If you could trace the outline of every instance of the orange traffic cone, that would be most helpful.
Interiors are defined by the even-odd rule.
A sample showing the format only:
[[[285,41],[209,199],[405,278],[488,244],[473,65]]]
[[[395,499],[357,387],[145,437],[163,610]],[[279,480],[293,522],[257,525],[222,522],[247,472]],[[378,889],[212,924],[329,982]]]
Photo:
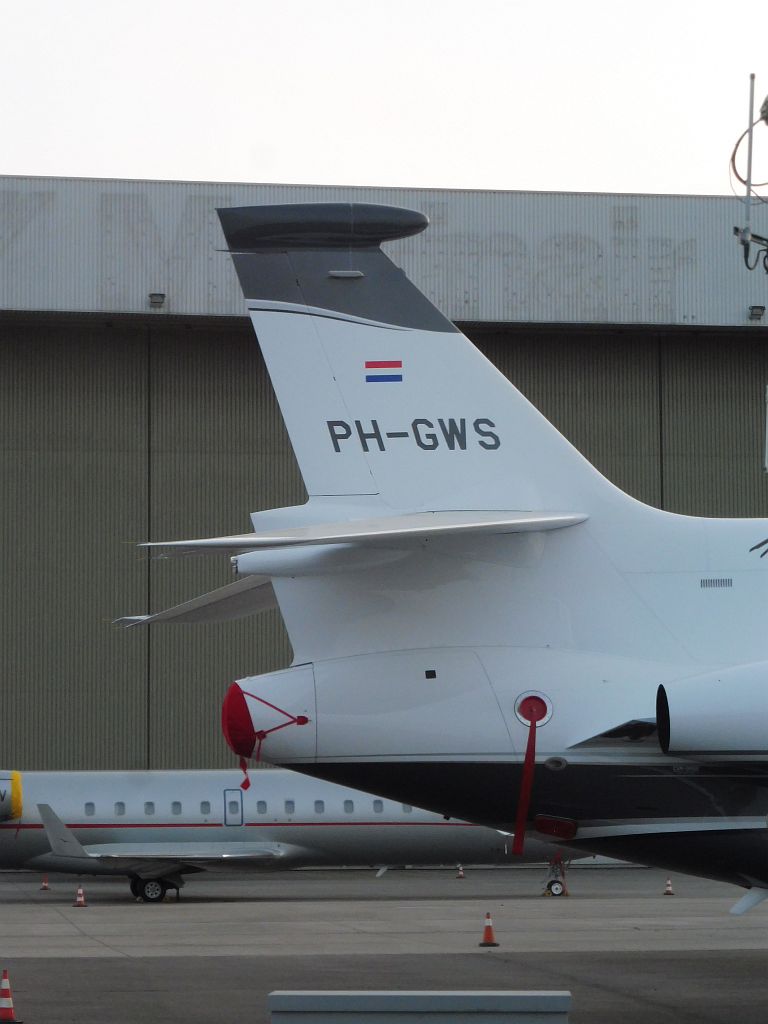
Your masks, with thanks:
[[[458,879],[464,879],[465,875],[464,874],[464,870],[462,865],[458,865],[458,869],[456,877]]]
[[[671,879],[667,878],[665,887],[663,895],[670,896],[674,895]]]
[[[75,901],[72,906],[76,908],[83,907],[87,907],[83,886],[79,885],[77,889]]]
[[[48,875],[43,875],[42,883],[40,887],[40,891],[49,891],[50,887],[48,881]]]
[[[490,913],[486,913],[485,917],[485,921],[482,941],[478,945],[481,947],[496,947],[500,944],[496,942]]]
[[[15,1024],[23,1024],[15,1017],[11,989],[7,969],[2,970],[2,979],[0,982],[0,1022],[15,1022]]]

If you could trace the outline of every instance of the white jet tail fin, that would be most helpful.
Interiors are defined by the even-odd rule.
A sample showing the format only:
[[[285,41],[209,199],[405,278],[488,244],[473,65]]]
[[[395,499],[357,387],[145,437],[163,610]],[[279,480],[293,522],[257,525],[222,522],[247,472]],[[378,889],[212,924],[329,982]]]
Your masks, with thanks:
[[[302,204],[219,210],[219,215],[309,496],[370,496],[365,500],[404,512],[448,510],[550,510],[588,512],[597,493],[618,493],[401,272],[380,249],[381,242],[417,233],[427,226],[426,216],[406,210],[360,204]]]

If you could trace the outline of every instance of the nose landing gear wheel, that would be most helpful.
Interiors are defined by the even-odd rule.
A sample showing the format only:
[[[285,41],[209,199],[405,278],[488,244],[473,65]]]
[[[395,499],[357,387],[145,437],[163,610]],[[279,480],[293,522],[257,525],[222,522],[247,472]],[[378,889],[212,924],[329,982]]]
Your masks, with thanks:
[[[168,888],[166,883],[161,879],[147,879],[137,881],[138,894],[144,902],[153,903],[160,903],[164,898]]]
[[[565,889],[563,882],[559,880],[552,880],[547,886],[552,896],[560,896],[564,893]]]

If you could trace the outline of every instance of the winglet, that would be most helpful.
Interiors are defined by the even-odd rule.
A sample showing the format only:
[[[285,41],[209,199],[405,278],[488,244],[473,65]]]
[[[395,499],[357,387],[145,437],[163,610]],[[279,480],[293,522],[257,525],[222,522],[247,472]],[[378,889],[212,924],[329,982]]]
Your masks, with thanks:
[[[37,806],[51,850],[54,855],[69,858],[88,858],[88,854],[69,828],[64,824],[48,804],[38,804]]]
[[[751,887],[742,897],[730,910],[731,914],[739,916],[752,909],[764,900],[768,898],[768,889],[757,887]]]

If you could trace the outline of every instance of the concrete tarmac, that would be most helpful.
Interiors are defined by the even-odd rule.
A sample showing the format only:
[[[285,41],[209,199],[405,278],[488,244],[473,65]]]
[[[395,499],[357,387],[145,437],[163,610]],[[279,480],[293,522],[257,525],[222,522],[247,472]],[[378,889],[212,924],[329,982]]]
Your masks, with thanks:
[[[381,879],[362,871],[312,871],[232,877],[192,876],[179,902],[169,897],[162,905],[136,904],[123,881],[84,880],[88,908],[73,908],[76,881],[51,877],[51,892],[39,892],[39,875],[0,873],[0,966],[9,968],[17,1016],[29,1024],[90,1023],[246,1021],[267,1024],[266,995],[274,989],[569,989],[574,996],[571,1020],[579,1024],[697,1022],[763,1024],[768,1006],[768,903],[737,919],[727,913],[742,891],[729,886],[673,874],[674,897],[663,896],[665,874],[650,869],[575,867],[568,876],[571,897],[541,897],[544,872],[542,868],[468,869],[463,881],[451,870],[390,872]],[[480,949],[485,911],[491,912],[499,948]]]

